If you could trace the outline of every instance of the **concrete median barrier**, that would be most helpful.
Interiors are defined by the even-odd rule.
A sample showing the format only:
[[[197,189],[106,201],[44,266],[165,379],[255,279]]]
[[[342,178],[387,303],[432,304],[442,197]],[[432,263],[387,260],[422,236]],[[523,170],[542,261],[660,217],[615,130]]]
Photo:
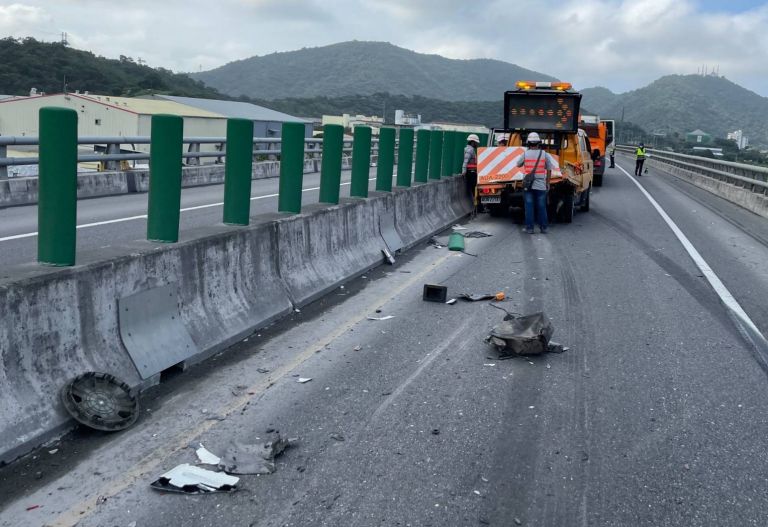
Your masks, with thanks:
[[[8,462],[74,425],[59,401],[59,391],[68,380],[89,370],[113,374],[140,390],[160,381],[160,374],[144,371],[140,376],[120,336],[119,300],[158,287],[175,284],[181,318],[196,347],[193,356],[186,357],[181,366],[192,364],[220,351],[300,306],[310,302],[350,279],[383,262],[381,250],[385,246],[379,230],[380,215],[394,211],[396,228],[408,247],[462,218],[471,210],[463,188],[463,178],[450,178],[363,199],[346,199],[334,206],[309,205],[302,213],[288,217],[277,214],[252,218],[250,226],[234,227],[219,225],[182,232],[179,243],[168,245],[141,241],[78,255],[77,266],[57,269],[31,264],[0,270],[0,461]]]

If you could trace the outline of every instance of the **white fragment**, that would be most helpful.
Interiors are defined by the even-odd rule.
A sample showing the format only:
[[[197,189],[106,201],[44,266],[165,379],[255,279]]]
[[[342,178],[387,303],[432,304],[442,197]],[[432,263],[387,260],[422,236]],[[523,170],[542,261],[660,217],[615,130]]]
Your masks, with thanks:
[[[47,452],[51,455],[53,455],[57,453],[58,451],[58,449],[52,449],[54,450],[50,450]]]
[[[457,301],[457,299],[455,298],[449,299],[451,300],[446,301],[446,304],[451,305],[455,304]]]
[[[201,488],[214,490],[226,486],[234,486],[239,482],[239,478],[219,472],[215,472],[197,467],[187,464],[181,464],[161,476],[163,478],[169,480],[169,484],[180,488],[188,485],[197,486]]]
[[[368,320],[379,321],[383,321],[388,320],[394,318],[394,316],[392,315],[386,315],[388,316],[380,317],[376,317],[368,316],[367,318]]]
[[[210,465],[218,465],[221,461],[219,457],[207,450],[201,442],[199,449],[196,450],[196,454],[200,462],[200,463]]]
[[[532,409],[536,408],[534,407],[536,406],[530,406],[527,408]]]
[[[306,378],[300,377],[297,379],[297,383],[299,383],[303,384],[308,382],[312,380],[312,378]]]
[[[493,367],[497,365],[494,363],[485,363],[484,366]]]
[[[486,483],[487,483],[490,481],[486,478],[481,476],[481,480]]]
[[[481,495],[480,491],[476,490],[474,490],[473,493],[479,496]]]

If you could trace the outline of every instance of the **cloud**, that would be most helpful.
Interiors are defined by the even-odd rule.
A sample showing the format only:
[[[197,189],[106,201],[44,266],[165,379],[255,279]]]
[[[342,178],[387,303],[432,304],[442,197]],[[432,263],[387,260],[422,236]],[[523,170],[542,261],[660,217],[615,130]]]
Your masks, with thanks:
[[[579,87],[602,85],[619,92],[637,88],[669,73],[694,73],[703,64],[720,66],[721,73],[751,89],[768,96],[768,6],[764,4],[742,11],[715,10],[698,0],[565,0],[555,3],[525,0],[349,0],[220,0],[214,4],[200,0],[138,0],[111,6],[101,0],[27,0],[0,8],[0,31],[6,34],[56,40],[61,31],[67,31],[73,44],[106,56],[127,55],[178,71],[207,69],[250,56],[352,40],[383,40],[424,53],[436,53],[455,58],[498,58],[573,82]]]

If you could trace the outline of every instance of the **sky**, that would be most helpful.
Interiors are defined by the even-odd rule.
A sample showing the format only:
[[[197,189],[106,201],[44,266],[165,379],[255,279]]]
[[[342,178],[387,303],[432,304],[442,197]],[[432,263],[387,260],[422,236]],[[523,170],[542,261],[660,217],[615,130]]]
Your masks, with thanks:
[[[618,93],[639,88],[666,74],[694,74],[703,67],[719,67],[720,74],[762,95],[768,97],[768,2],[745,0],[561,0],[555,3],[538,0],[189,0],[0,0],[0,35],[55,41],[66,31],[71,46],[111,58],[125,55],[176,71],[195,71],[210,69],[241,58],[353,40],[385,41],[423,53],[433,53],[456,59],[485,58],[500,59],[574,83],[577,88],[604,86]]]

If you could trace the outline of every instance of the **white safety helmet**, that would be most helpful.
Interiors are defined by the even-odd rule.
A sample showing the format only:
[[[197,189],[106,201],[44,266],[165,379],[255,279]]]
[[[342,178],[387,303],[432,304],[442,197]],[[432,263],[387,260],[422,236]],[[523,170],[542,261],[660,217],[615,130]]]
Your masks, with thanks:
[[[467,142],[475,142],[479,144],[480,140],[477,134],[470,134],[467,138]]]
[[[532,132],[528,134],[527,139],[527,143],[532,144],[536,144],[541,143],[541,139],[537,132]]]

